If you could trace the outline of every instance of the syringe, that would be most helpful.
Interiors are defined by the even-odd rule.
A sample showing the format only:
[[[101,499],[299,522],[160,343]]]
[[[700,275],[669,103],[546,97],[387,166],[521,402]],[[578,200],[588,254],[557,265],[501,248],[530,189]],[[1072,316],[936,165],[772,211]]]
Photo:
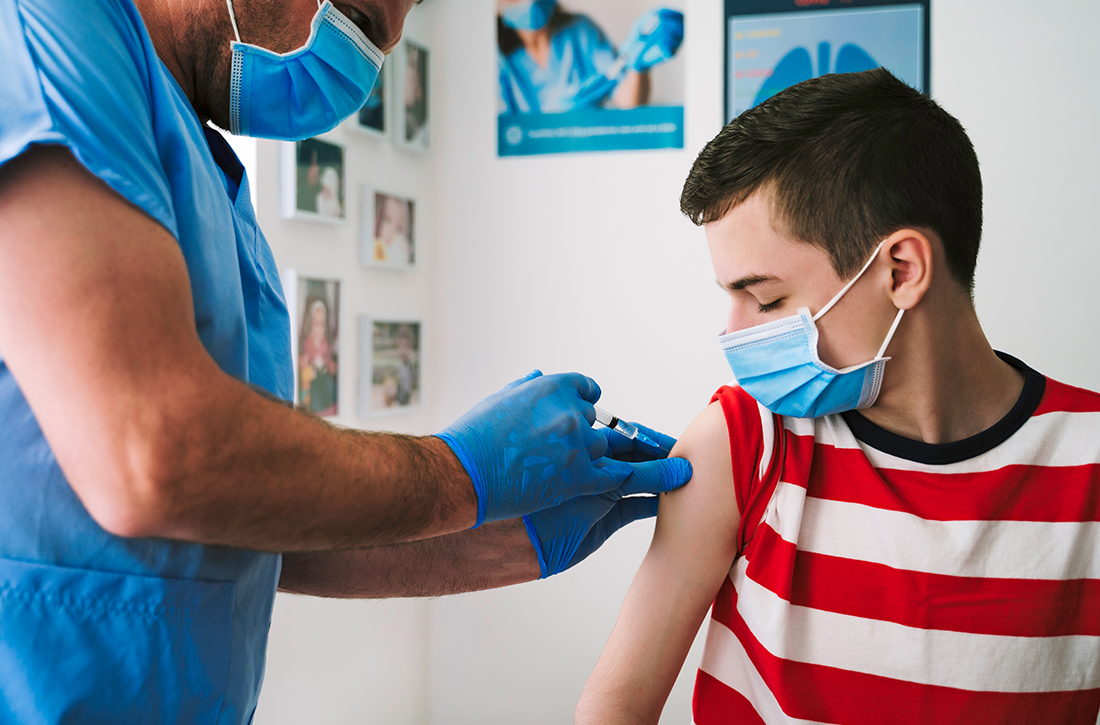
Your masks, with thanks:
[[[598,407],[594,406],[597,422],[611,429],[632,440],[637,440],[645,444],[667,453],[667,450],[661,446],[659,442],[644,433],[631,423],[626,422],[602,409]]]

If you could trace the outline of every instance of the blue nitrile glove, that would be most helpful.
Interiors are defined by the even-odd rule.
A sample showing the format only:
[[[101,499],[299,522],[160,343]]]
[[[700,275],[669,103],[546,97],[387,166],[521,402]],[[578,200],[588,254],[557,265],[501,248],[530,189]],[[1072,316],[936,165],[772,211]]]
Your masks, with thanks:
[[[627,67],[639,72],[645,72],[654,66],[669,60],[674,56],[682,43],[684,32],[684,17],[682,12],[665,8],[656,8],[642,15],[635,23],[623,44],[619,47],[619,55],[626,55]]]
[[[606,99],[616,89],[623,74],[621,73],[614,79],[602,74],[590,77],[581,87],[574,96],[569,110],[583,110],[596,107]]]
[[[658,499],[655,495],[637,496],[631,494],[654,494],[674,489],[686,483],[692,476],[690,462],[681,458],[662,460],[675,443],[675,439],[639,425],[640,430],[660,443],[664,450],[656,449],[606,428],[597,431],[609,441],[608,453],[618,460],[633,462],[633,473],[618,490],[567,501],[555,507],[524,516],[524,522],[539,560],[542,579],[561,572],[580,562],[597,549],[618,529],[633,521],[657,515]]]
[[[478,500],[477,526],[484,522],[513,518],[554,506],[573,498],[614,491],[632,474],[632,466],[602,457],[607,449],[607,438],[590,427],[595,418],[593,404],[600,397],[600,388],[591,379],[576,373],[544,375],[537,370],[483,400],[438,436],[448,444],[471,478]]]

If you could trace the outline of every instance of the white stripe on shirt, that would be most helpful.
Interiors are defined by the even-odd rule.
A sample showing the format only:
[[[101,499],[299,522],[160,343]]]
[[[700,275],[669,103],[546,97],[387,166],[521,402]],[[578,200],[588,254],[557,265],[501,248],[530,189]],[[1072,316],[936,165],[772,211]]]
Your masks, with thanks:
[[[1100,579],[1100,546],[1100,522],[959,521],[931,521],[906,513],[875,508],[859,504],[808,497],[804,488],[781,481],[765,513],[765,524],[803,551],[886,565],[899,570],[967,577],[1058,580],[1077,579]]]
[[[1100,413],[1056,411],[1030,418],[1012,437],[1012,445],[1001,445],[973,458],[950,464],[924,464],[888,454],[859,442],[840,416],[831,416],[815,419],[783,418],[783,428],[799,436],[814,436],[817,445],[830,445],[839,449],[862,449],[874,468],[947,474],[988,472],[1012,465],[1063,467],[1096,464],[1100,450]]]
[[[1100,662],[1095,657],[1100,638],[1092,636],[1024,637],[963,633],[921,629],[888,622],[795,606],[745,576],[747,563],[743,557],[733,569],[733,582],[738,593],[737,610],[761,645],[778,658],[929,685],[993,692],[1057,692],[1100,687]],[[1089,663],[1084,669],[1072,669],[1083,662]]]

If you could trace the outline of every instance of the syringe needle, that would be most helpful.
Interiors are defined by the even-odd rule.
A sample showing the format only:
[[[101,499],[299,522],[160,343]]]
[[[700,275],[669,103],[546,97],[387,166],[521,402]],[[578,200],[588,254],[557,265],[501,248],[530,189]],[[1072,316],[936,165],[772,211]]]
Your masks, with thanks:
[[[630,439],[639,441],[651,447],[664,451],[666,450],[656,441],[641,431],[633,424],[623,421],[619,418],[594,405],[596,416],[596,421]]]

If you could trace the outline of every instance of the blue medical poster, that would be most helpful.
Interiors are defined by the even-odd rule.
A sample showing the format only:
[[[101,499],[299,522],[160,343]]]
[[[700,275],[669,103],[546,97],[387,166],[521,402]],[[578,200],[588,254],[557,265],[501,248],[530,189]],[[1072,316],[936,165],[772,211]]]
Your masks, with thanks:
[[[679,6],[654,6],[654,0],[562,0],[499,0],[497,7],[498,153],[499,157],[641,149],[684,148],[684,117],[683,14]]]
[[[726,122],[782,90],[799,82],[830,73],[854,72],[884,67],[906,83],[925,93],[929,92],[930,0],[726,0]]]

